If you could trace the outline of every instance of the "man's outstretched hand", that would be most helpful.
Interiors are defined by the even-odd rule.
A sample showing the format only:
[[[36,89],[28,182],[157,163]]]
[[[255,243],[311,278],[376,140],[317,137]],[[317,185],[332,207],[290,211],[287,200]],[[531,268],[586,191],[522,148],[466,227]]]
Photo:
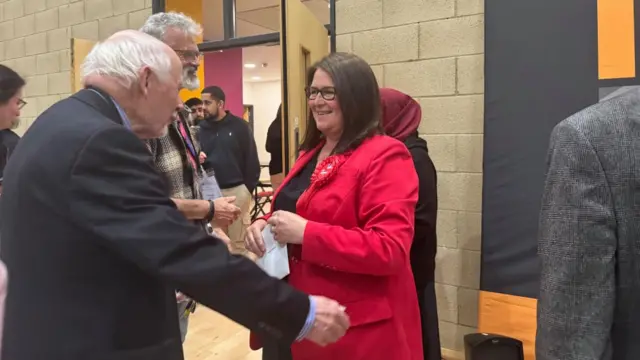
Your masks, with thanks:
[[[215,224],[214,227],[219,226],[224,227],[229,225],[235,221],[239,216],[241,211],[239,207],[234,204],[236,199],[235,195],[230,197],[222,197],[214,200],[215,213],[214,211],[214,220]]]
[[[311,296],[315,300],[316,308],[316,314],[315,321],[312,328],[305,338],[321,346],[325,346],[336,342],[346,333],[350,325],[349,318],[345,311],[345,308],[335,301],[321,296]]]

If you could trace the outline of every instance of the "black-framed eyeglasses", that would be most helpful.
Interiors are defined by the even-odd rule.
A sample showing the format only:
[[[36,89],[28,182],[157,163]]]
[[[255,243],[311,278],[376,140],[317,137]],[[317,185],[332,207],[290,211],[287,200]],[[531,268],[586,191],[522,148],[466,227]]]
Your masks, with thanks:
[[[174,49],[174,50],[179,57],[183,60],[198,60],[202,55],[202,53],[196,50],[178,50]]]
[[[27,102],[22,99],[18,99],[18,109],[20,109],[25,108],[23,107],[27,105]]]
[[[325,100],[329,101],[334,100],[336,95],[336,91],[334,87],[327,87],[319,88],[313,87],[309,87],[305,89],[306,95],[309,100],[315,100],[319,94]]]

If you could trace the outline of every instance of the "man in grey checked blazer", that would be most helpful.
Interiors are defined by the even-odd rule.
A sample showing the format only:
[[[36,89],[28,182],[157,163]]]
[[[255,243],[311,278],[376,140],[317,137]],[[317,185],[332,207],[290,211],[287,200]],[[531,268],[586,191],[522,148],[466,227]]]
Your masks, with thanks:
[[[548,170],[542,202],[540,222],[539,252],[542,264],[541,282],[538,303],[536,360],[640,360],[640,190],[640,89],[633,89],[619,96],[592,106],[564,120],[553,130],[548,157]]]

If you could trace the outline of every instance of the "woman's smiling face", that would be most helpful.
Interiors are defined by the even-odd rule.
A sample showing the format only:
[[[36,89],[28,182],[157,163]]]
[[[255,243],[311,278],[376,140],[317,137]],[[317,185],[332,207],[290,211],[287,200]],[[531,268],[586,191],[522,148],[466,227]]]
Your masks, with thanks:
[[[316,69],[313,79],[308,91],[308,104],[318,129],[324,135],[328,137],[333,136],[338,136],[342,133],[343,125],[344,125],[342,112],[334,86],[334,82],[328,73],[321,69]]]

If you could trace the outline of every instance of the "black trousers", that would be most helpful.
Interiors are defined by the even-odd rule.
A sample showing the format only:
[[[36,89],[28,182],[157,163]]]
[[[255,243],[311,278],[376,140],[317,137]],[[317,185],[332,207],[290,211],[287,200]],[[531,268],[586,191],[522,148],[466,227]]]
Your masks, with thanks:
[[[424,360],[441,360],[441,349],[439,333],[439,326],[437,310],[437,303],[436,299],[435,286],[434,282],[431,282],[421,289],[417,289],[418,300],[421,318],[423,344]]]
[[[262,360],[293,360],[292,356],[289,345],[284,345],[275,341],[269,341],[265,340],[262,352]]]

